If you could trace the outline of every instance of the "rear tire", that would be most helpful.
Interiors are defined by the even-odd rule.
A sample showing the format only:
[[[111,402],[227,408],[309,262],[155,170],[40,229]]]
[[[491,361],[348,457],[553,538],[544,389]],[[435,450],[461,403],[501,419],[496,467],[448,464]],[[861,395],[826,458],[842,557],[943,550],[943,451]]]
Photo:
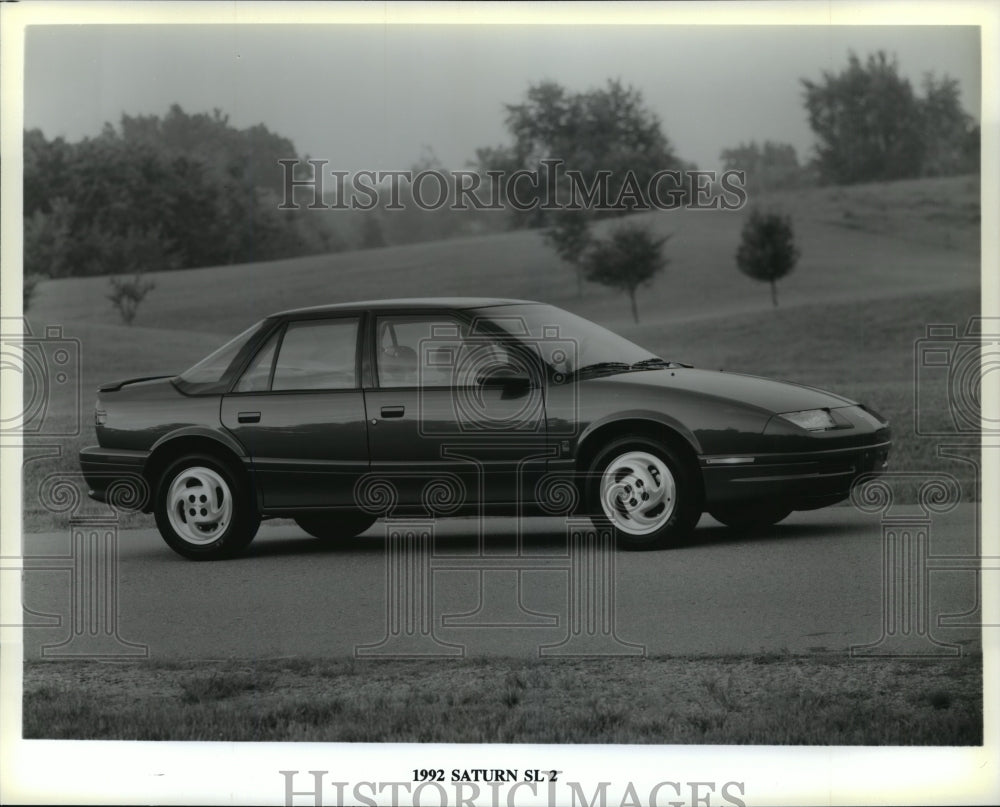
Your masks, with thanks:
[[[701,514],[701,489],[695,468],[670,447],[638,435],[618,438],[600,450],[593,460],[585,482],[586,500],[595,528],[613,530],[619,548],[630,550],[656,549],[679,543],[689,536]]]
[[[377,519],[376,515],[358,511],[346,511],[342,513],[328,513],[312,515],[302,515],[295,518],[296,524],[304,531],[313,537],[325,540],[350,539],[358,536],[374,524]]]
[[[727,507],[718,507],[708,512],[711,516],[729,528],[751,531],[760,530],[774,525],[785,519],[792,512],[792,508],[778,504],[747,504],[745,505],[731,505]]]
[[[256,535],[260,522],[260,516],[249,485],[243,473],[213,456],[205,454],[181,457],[169,464],[159,478],[155,496],[154,510],[157,526],[165,542],[177,553],[192,560],[214,560],[234,556],[247,547]]]

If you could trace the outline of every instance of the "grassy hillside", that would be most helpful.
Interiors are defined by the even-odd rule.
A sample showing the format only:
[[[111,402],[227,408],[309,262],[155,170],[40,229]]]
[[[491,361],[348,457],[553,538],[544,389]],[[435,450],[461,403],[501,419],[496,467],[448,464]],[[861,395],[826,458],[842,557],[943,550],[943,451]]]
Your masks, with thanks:
[[[37,334],[47,325],[62,325],[66,336],[81,339],[83,385],[83,435],[62,441],[63,455],[27,465],[25,497],[28,528],[58,527],[61,521],[37,505],[37,483],[52,470],[75,468],[78,447],[94,442],[90,409],[94,389],[102,380],[180,371],[253,321],[281,308],[389,296],[494,295],[550,301],[607,325],[664,356],[704,367],[747,371],[829,388],[865,401],[891,418],[895,430],[894,466],[908,470],[941,468],[935,441],[913,435],[913,345],[930,323],[963,323],[979,311],[978,181],[960,177],[847,188],[814,189],[773,194],[765,200],[792,213],[802,256],[794,274],[779,284],[781,308],[772,309],[767,287],[739,275],[734,260],[743,214],[700,211],[662,212],[643,216],[655,230],[674,235],[665,248],[671,264],[640,297],[641,324],[632,324],[625,297],[589,284],[580,298],[572,271],[558,260],[536,232],[520,232],[274,262],[163,273],[131,329],[118,323],[108,301],[105,277],[44,282],[29,317]],[[73,415],[67,399],[51,401],[52,416],[66,423]],[[946,390],[930,390],[930,400],[941,410],[947,405]]]
[[[629,320],[627,300],[598,286],[588,286],[583,298],[577,298],[574,274],[545,245],[538,231],[518,232],[262,263],[153,274],[157,287],[140,309],[136,326],[229,334],[274,311],[290,307],[392,296],[491,295],[543,300],[561,305],[613,327]],[[891,296],[911,292],[975,285],[978,280],[978,181],[962,177],[870,186],[785,192],[760,199],[792,213],[802,254],[797,270],[779,285],[782,306]],[[639,314],[647,321],[668,321],[762,310],[769,306],[768,288],[739,274],[734,262],[743,216],[741,212],[671,211],[641,215],[657,232],[673,234],[665,249],[671,264],[642,295]],[[42,283],[32,312],[35,318],[50,324],[82,321],[114,324],[118,320],[106,298],[106,278],[79,278]],[[932,211],[952,214],[950,244],[928,245],[927,196],[938,200]]]

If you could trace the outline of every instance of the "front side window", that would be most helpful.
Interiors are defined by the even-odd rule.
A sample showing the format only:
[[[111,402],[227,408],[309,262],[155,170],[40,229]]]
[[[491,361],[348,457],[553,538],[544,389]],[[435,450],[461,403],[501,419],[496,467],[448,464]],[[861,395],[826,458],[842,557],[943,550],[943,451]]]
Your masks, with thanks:
[[[473,386],[477,377],[510,363],[509,348],[496,339],[477,334],[470,334],[468,324],[451,317],[439,315],[435,316],[394,316],[380,317],[377,322],[377,367],[379,386],[384,387],[454,387]]]
[[[336,389],[353,389],[358,387],[356,363],[357,352],[358,318],[339,318],[296,321],[289,322],[282,338],[274,368],[271,391]]]

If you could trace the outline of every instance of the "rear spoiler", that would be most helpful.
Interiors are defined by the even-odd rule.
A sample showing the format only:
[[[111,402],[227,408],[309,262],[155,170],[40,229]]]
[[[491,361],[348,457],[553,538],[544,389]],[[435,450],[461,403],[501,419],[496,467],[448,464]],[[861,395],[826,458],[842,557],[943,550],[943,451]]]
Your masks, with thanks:
[[[102,385],[98,388],[100,392],[105,392],[118,391],[123,387],[127,385],[141,382],[166,378],[172,378],[172,375],[159,375],[153,376],[141,377],[123,380]]]

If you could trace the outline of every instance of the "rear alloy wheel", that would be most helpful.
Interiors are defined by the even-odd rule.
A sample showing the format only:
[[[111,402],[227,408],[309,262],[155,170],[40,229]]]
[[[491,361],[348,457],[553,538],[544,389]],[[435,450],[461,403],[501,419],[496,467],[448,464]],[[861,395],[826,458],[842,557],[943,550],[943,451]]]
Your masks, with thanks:
[[[727,507],[719,507],[709,511],[710,515],[727,527],[749,531],[759,530],[776,524],[783,520],[792,512],[792,508],[778,504],[763,504],[749,503],[744,505],[731,505]]]
[[[174,551],[189,559],[208,560],[229,557],[244,549],[255,538],[260,519],[247,484],[227,465],[210,456],[182,457],[171,464],[161,476],[155,503],[155,517],[161,536]]]
[[[313,515],[302,515],[295,518],[296,523],[300,528],[313,537],[326,540],[354,538],[362,533],[375,523],[377,516],[359,511],[347,511],[343,513],[328,513]]]
[[[688,464],[669,448],[639,437],[626,437],[613,442],[595,456],[587,479],[588,499],[595,527],[613,529],[619,547],[626,549],[654,549],[680,541],[690,533],[700,516],[700,507],[697,493],[699,488]]]

